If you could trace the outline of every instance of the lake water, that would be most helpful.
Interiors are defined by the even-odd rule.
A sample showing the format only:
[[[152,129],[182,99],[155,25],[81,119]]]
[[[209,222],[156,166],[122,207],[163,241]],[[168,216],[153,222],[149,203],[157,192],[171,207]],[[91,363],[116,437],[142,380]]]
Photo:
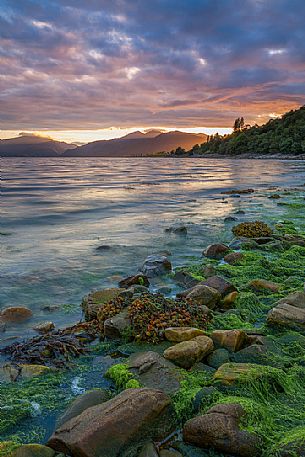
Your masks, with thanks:
[[[35,317],[29,323],[9,328],[2,339],[6,339],[15,335],[29,335],[34,322],[50,320],[61,326],[71,323],[81,317],[79,305],[81,298],[91,290],[107,286],[116,286],[119,278],[135,273],[147,255],[165,250],[171,252],[171,260],[174,267],[188,263],[195,258],[199,258],[204,247],[211,242],[229,240],[231,224],[225,223],[223,219],[242,209],[246,214],[238,217],[240,221],[258,219],[274,222],[284,217],[287,209],[268,197],[272,193],[271,186],[285,187],[303,185],[305,181],[304,161],[223,160],[194,158],[180,159],[99,159],[10,158],[1,160],[1,263],[0,267],[1,283],[0,306],[28,305],[33,311]],[[176,222],[186,223],[188,230],[187,236],[168,234],[164,230]],[[249,187],[256,189],[255,194],[237,197],[220,194],[226,190]],[[51,313],[43,310],[44,305],[60,305],[58,310]],[[152,285],[154,290],[165,284],[170,280],[160,280]],[[106,250],[95,250],[102,245],[109,246]]]

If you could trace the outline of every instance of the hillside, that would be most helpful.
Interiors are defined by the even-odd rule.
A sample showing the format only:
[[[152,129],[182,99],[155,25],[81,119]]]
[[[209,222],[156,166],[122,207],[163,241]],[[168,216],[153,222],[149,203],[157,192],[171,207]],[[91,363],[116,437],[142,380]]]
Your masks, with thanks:
[[[305,154],[305,105],[297,110],[291,111],[285,114],[280,118],[273,119],[261,126],[244,126],[236,128],[232,134],[223,136],[217,135],[209,137],[208,141],[195,150],[196,154],[213,154],[228,155],[232,156],[244,154],[258,155],[278,154],[295,156]]]
[[[76,145],[58,141],[53,140],[47,137],[42,137],[37,135],[22,134],[18,137],[4,140],[0,140],[0,156],[5,157],[17,157],[15,156],[24,157],[30,156],[39,157],[52,157],[62,155],[67,149],[71,149],[76,147]]]
[[[90,156],[97,157],[135,157],[152,155],[161,151],[170,151],[180,147],[188,149],[199,143],[203,143],[207,139],[207,135],[203,134],[193,134],[176,131],[165,133],[160,133],[157,131],[151,131],[146,134],[141,134],[141,132],[135,132],[122,138],[110,140],[103,140],[92,142],[73,150],[67,151],[63,156],[71,156],[86,157]]]

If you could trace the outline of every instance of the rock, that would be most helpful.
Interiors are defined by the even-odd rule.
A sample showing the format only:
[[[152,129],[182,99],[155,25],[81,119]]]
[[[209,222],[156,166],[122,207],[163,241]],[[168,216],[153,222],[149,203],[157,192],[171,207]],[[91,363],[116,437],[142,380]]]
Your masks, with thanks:
[[[162,275],[167,273],[171,271],[172,267],[171,263],[166,256],[158,255],[151,255],[146,258],[140,270],[144,274],[149,278]]]
[[[281,439],[279,444],[276,450],[276,456],[281,457],[305,457],[305,427],[303,426],[290,430],[285,433]]]
[[[205,333],[203,330],[191,327],[170,327],[166,329],[165,330],[164,335],[167,340],[173,342],[178,342],[187,341],[192,339],[200,335],[204,335]]]
[[[196,279],[189,273],[185,271],[181,270],[180,270],[176,272],[175,273],[173,279],[176,283],[182,287],[187,288],[191,288],[198,284],[200,281]]]
[[[242,330],[216,330],[212,332],[211,337],[213,341],[216,348],[221,347],[233,352],[239,351],[245,343],[247,337],[246,333]]]
[[[205,336],[199,336],[191,340],[182,342],[170,347],[164,351],[164,357],[167,359],[172,361],[179,366],[186,369],[190,368],[197,362],[199,362],[210,353],[213,351],[213,341],[209,337]]]
[[[141,451],[138,455],[138,457],[159,457],[159,454],[154,444],[154,443],[151,442],[144,445]]]
[[[142,388],[140,389],[127,389],[112,399],[102,404],[90,407],[78,416],[73,418],[57,429],[49,440],[48,445],[59,452],[85,457],[98,457],[102,456],[113,457],[130,455],[137,456],[139,447],[149,440],[160,440],[164,438],[176,427],[172,417],[172,412],[170,404],[170,398],[160,390]]]
[[[222,365],[230,361],[230,357],[229,353],[226,349],[220,348],[214,351],[207,357],[207,361],[208,365],[216,369],[217,369]]]
[[[203,274],[205,278],[208,278],[216,275],[216,270],[214,266],[210,264],[209,264],[205,266],[203,270]]]
[[[34,327],[32,328],[36,331],[41,334],[47,333],[51,331],[55,328],[55,326],[53,322],[49,321],[50,322],[45,322],[38,324]]]
[[[1,310],[0,315],[0,319],[4,322],[10,322],[12,323],[24,321],[30,319],[33,315],[31,310],[29,308],[25,307],[19,307],[15,306],[17,307],[8,307]]]
[[[277,302],[279,304],[288,304],[296,307],[299,308],[305,309],[305,292],[301,292],[303,291],[299,292],[295,292],[290,294],[286,297],[282,299]]]
[[[263,291],[265,290],[270,291],[273,293],[277,293],[279,290],[281,286],[280,284],[262,279],[255,279],[257,280],[252,280],[249,284],[249,288],[250,286],[253,290],[258,292]]]
[[[177,234],[182,235],[186,235],[187,233],[187,228],[184,224],[180,223],[176,223],[178,224],[173,224],[172,226],[165,229],[165,232]]]
[[[234,265],[240,261],[244,259],[244,255],[242,253],[238,252],[231,252],[224,257],[224,261],[231,265]]]
[[[183,457],[181,453],[177,451],[174,451],[163,449],[160,452],[160,457]]]
[[[304,331],[305,327],[305,309],[296,307],[292,305],[285,303],[280,303],[275,307],[270,310],[267,316],[267,324],[271,326],[276,326],[288,328],[296,330]]]
[[[199,284],[207,285],[207,286],[217,290],[221,295],[223,297],[224,297],[230,293],[233,292],[237,291],[236,287],[230,283],[226,280],[219,276],[213,276]]]
[[[172,288],[168,286],[162,286],[164,287],[160,287],[157,291],[157,293],[164,295],[168,295],[171,294],[172,290]]]
[[[234,303],[238,297],[239,295],[237,291],[227,294],[223,299],[222,306],[224,309],[228,309],[232,308]]]
[[[214,380],[219,382],[224,385],[231,385],[235,383],[246,382],[250,380],[257,379],[264,379],[268,380],[269,375],[272,379],[272,374],[281,374],[282,371],[268,366],[266,371],[266,366],[259,365],[248,363],[226,363],[219,367],[214,376]]]
[[[106,338],[111,339],[118,339],[122,337],[124,330],[131,326],[131,322],[128,316],[128,310],[124,309],[123,311],[116,315],[112,317],[105,320],[103,326],[103,333]],[[99,319],[99,314],[98,317]]]
[[[6,364],[0,367],[0,381],[3,382],[12,382],[16,381],[19,376],[20,370],[17,366],[13,366],[12,364],[8,363],[6,363]]]
[[[211,244],[213,245],[209,245],[203,252],[203,255],[209,258],[215,259],[218,260],[222,259],[227,252],[229,251],[229,247],[223,244]]]
[[[227,223],[234,222],[238,220],[239,219],[233,216],[227,216],[229,217],[225,217],[224,222]]]
[[[196,304],[200,305],[204,305],[211,309],[216,308],[216,304],[220,302],[221,295],[216,289],[200,283],[192,288],[185,291],[183,293],[177,294],[177,297],[184,297],[191,300]]]
[[[87,321],[91,320],[96,319],[98,310],[105,304],[114,299],[120,296],[125,289],[119,288],[111,288],[109,289],[104,289],[99,291],[93,292],[84,298],[81,305]]]
[[[55,451],[49,447],[38,444],[26,444],[21,446],[12,453],[12,457],[54,457],[55,455]]]
[[[128,289],[130,287],[136,285],[144,286],[145,287],[149,287],[150,284],[148,279],[147,276],[146,276],[142,274],[138,274],[136,275],[127,277],[119,282],[119,287]]]
[[[242,349],[236,353],[232,354],[232,361],[239,363],[251,363],[264,365],[267,361],[271,366],[271,364],[267,357],[267,353],[268,351],[265,345],[257,344],[252,345]]]
[[[213,448],[217,451],[242,457],[253,457],[258,455],[259,443],[258,437],[251,433],[239,429],[239,422],[241,418],[245,413],[241,405],[237,404],[219,404],[210,409],[205,415],[196,417],[186,422],[183,431],[183,439],[187,442],[203,448]]]
[[[177,441],[172,444],[173,447],[182,453],[183,457],[210,457],[211,454],[202,449],[199,448],[188,444],[181,441]]]
[[[153,388],[162,390],[167,394],[173,394],[179,391],[180,386],[181,376],[177,370],[176,366],[174,364],[157,353],[152,351],[146,352],[136,352],[130,356],[127,362],[129,370],[140,383],[142,385],[149,388]]]
[[[97,247],[96,248],[97,251],[103,251],[103,252],[112,250],[113,248],[112,246],[103,244],[104,245],[100,245]]]
[[[246,214],[244,210],[238,210],[234,213],[237,214],[242,215]]]
[[[34,377],[40,376],[47,373],[51,372],[51,368],[48,367],[43,365],[33,364],[22,364],[21,366],[20,364],[21,370],[21,377],[24,379],[31,379]]]
[[[62,414],[57,423],[57,427],[60,427],[71,419],[81,414],[82,412],[91,407],[105,402],[109,400],[110,396],[109,392],[105,389],[94,389],[76,397],[68,407],[64,413]]]

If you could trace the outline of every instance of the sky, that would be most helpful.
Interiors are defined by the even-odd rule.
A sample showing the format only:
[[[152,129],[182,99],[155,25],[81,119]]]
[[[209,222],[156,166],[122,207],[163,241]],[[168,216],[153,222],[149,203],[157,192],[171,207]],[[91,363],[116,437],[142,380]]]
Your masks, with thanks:
[[[43,133],[59,140],[84,142],[121,136],[134,130],[155,127],[172,130],[216,132],[229,132],[235,117],[244,116],[247,123],[261,123],[305,104],[305,0],[68,0],[0,0],[0,138],[16,137],[20,131]]]

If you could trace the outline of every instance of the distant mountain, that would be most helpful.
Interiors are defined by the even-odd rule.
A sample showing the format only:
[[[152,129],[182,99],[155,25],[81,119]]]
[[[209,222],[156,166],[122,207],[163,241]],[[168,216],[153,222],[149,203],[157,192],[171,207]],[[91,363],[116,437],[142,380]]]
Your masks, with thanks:
[[[170,151],[180,147],[186,149],[190,149],[196,144],[201,144],[207,141],[207,135],[201,134],[184,133],[179,131],[168,132],[166,133],[154,130],[151,130],[146,133],[138,132],[134,132],[122,138],[107,140],[94,141],[83,146],[65,152],[64,156],[73,157],[135,157],[152,155],[162,151]]]
[[[62,154],[66,151],[77,147],[77,145],[53,140],[47,137],[43,137],[32,134],[21,133],[19,137],[4,140],[0,140],[0,156],[5,157],[25,157],[29,156],[42,157],[55,157]]]

